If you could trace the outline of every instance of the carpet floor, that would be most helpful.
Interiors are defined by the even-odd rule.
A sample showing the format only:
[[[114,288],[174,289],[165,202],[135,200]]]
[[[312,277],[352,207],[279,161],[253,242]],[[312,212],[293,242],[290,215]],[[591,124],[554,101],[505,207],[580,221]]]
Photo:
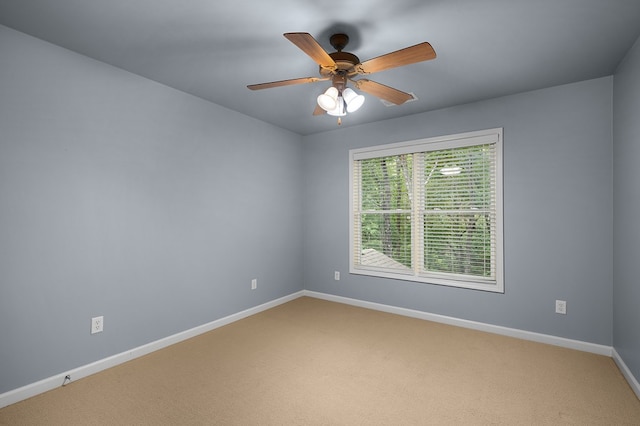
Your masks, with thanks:
[[[0,425],[560,425],[640,425],[640,402],[610,357],[608,357],[310,298],[303,297],[29,399],[0,409]]]

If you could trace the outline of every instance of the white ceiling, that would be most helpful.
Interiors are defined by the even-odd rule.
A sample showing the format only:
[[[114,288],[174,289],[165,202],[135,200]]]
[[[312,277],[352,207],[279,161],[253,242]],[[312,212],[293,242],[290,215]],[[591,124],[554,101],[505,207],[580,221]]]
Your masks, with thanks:
[[[373,74],[367,78],[416,95],[418,100],[404,105],[388,107],[369,94],[363,108],[343,119],[342,127],[412,114],[504,95],[611,75],[640,34],[640,0],[346,0],[342,2],[322,0],[74,0],[1,0],[0,5],[0,24],[4,25],[256,118],[303,135],[337,128],[336,118],[328,116],[312,116],[316,96],[330,85],[324,82],[252,91],[245,87],[249,84],[317,75],[318,67],[309,57],[281,35],[286,32],[309,32],[331,53],[328,36],[335,32],[346,32],[352,39],[345,50],[356,54],[362,61],[424,41],[430,42],[438,54],[437,59]]]

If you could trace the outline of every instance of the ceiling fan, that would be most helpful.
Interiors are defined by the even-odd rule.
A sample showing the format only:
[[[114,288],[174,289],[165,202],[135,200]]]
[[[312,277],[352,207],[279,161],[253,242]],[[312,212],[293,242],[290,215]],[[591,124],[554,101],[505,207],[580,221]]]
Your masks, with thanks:
[[[339,118],[348,112],[352,112],[364,103],[364,97],[358,95],[352,90],[346,87],[349,80],[358,89],[394,104],[400,105],[414,97],[410,94],[365,78],[352,79],[359,75],[365,75],[419,62],[430,60],[436,57],[435,51],[428,42],[421,43],[361,62],[357,56],[351,53],[343,51],[349,41],[349,37],[342,33],[335,34],[330,37],[330,43],[337,51],[328,54],[309,33],[295,32],[283,35],[299,48],[318,64],[320,77],[305,77],[250,85],[246,86],[252,90],[258,90],[276,87],[332,80],[332,85],[329,89],[318,97],[318,103],[312,115],[328,114],[338,116],[338,124],[342,123]]]

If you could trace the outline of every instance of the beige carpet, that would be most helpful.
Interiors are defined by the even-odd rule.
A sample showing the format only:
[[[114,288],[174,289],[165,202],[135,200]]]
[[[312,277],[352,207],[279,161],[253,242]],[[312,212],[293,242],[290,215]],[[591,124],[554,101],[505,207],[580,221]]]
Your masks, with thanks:
[[[304,297],[146,356],[0,410],[0,425],[287,425],[538,425],[549,424],[602,425],[640,425],[640,403],[611,358]]]

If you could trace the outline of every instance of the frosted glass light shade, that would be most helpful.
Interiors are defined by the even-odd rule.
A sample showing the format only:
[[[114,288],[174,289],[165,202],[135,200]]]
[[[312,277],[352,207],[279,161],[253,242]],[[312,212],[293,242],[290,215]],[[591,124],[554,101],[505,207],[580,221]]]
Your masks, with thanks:
[[[337,106],[338,90],[334,87],[330,87],[322,94],[317,97],[317,102],[319,106],[323,109],[328,112],[334,110]]]
[[[343,91],[344,102],[345,101],[347,105],[347,112],[351,113],[357,111],[363,104],[366,98],[362,95],[358,95],[356,92],[349,88],[348,88]]]
[[[337,117],[345,116],[347,113],[345,106],[345,102],[342,96],[338,96],[336,103],[336,107],[332,110],[327,111],[327,114],[333,116],[339,116]]]

